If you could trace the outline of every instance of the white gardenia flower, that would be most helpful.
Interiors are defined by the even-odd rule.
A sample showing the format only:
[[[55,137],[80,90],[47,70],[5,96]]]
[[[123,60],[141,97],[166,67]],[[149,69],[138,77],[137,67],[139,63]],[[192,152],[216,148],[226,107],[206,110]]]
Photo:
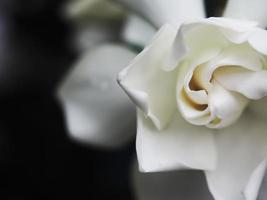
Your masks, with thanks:
[[[178,31],[170,25],[163,26],[151,42],[118,76],[118,82],[132,100],[138,106],[137,151],[140,170],[147,172],[161,171],[185,168],[204,170],[209,188],[215,200],[251,200],[256,199],[259,187],[266,167],[267,145],[267,137],[266,130],[267,126],[262,117],[263,111],[257,107],[263,105],[267,91],[267,42],[267,32],[257,27],[256,23],[249,21],[242,21],[224,18],[208,18],[182,24]]]

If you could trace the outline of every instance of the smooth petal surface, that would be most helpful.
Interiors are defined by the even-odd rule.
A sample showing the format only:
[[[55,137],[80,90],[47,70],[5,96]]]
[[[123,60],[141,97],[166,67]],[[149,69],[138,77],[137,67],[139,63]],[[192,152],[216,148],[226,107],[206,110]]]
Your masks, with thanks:
[[[177,76],[177,73],[173,72],[167,72],[162,70],[169,50],[175,36],[176,31],[171,26],[167,25],[162,27],[146,48],[130,63],[128,67],[121,71],[118,77],[118,82],[137,106],[145,112],[155,124],[158,129],[164,128],[168,123],[177,109],[175,101],[175,84]]]
[[[251,20],[257,21],[262,28],[266,28],[267,24],[267,13],[266,0],[228,0],[227,3],[224,14],[223,15],[224,17],[228,17],[240,19]]]
[[[137,144],[136,142],[138,160],[141,171],[147,172],[164,171],[182,168],[205,169],[214,169],[216,164],[216,148],[214,145],[213,135],[212,130],[205,127],[199,127],[191,125],[179,116],[174,117],[172,121],[165,129],[158,131],[150,119],[145,117],[142,111],[138,111]]]
[[[206,171],[206,175],[209,187],[216,200],[255,200],[264,172],[265,165],[262,164],[266,158],[267,152],[266,139],[267,141],[266,129],[267,127],[266,122],[251,112],[246,111],[236,123],[229,127],[218,131],[215,135],[218,154],[218,160],[216,170]]]
[[[250,99],[259,99],[267,95],[267,70],[253,71],[248,70],[240,67],[226,67],[218,69],[217,69],[215,73],[214,74],[215,79],[225,88],[231,91],[235,91],[240,93]]]
[[[120,89],[116,82],[116,75],[135,55],[134,53],[123,47],[117,45],[107,44],[108,45],[103,45],[85,53],[70,73],[65,79],[59,88],[58,95],[65,111],[66,123],[71,137],[81,142],[105,146],[117,146],[122,144],[130,138],[134,132],[135,120],[135,110],[128,98]]]
[[[158,28],[167,23],[178,27],[185,21],[200,18],[204,18],[205,16],[204,5],[202,0],[159,0],[115,0],[121,3],[136,12],[140,14],[155,25]]]
[[[125,23],[126,23],[123,32],[123,37],[126,42],[137,46],[142,48],[150,42],[156,32],[156,29],[150,24],[149,23],[138,16],[136,15],[130,15]]]
[[[214,200],[208,190],[207,184],[204,177],[202,172],[193,170],[182,170],[169,172],[147,173],[142,173],[138,171],[137,164],[133,167],[133,185],[135,190],[135,194],[136,200]]]
[[[220,123],[217,124],[216,121],[212,123],[211,123],[209,127],[214,128],[220,128],[228,126],[233,123],[239,118],[248,102],[248,100],[243,96],[237,93],[229,91],[225,89],[213,80],[213,87],[209,95],[209,103],[211,115],[215,115]]]

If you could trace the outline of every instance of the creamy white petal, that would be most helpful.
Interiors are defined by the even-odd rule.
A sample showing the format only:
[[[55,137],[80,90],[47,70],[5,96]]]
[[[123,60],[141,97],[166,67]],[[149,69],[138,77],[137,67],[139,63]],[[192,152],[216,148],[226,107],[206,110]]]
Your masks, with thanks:
[[[225,17],[238,18],[236,19],[252,20],[257,21],[261,27],[266,28],[267,24],[267,13],[266,0],[228,0],[227,3],[223,16]]]
[[[175,69],[184,58],[192,63],[186,63],[190,67],[186,67],[189,71],[194,69],[198,65],[208,61],[220,53],[221,50],[226,47],[229,43],[222,33],[220,31],[217,26],[218,22],[215,23],[211,17],[207,19],[197,21],[199,22],[194,22],[186,23],[181,26],[173,44],[165,67],[164,69],[168,71]]]
[[[130,15],[125,23],[125,26],[123,30],[122,36],[124,40],[128,43],[135,45],[136,45],[139,47],[144,47],[153,37],[156,32],[156,29],[150,24],[149,23],[138,16],[136,15]]]
[[[205,14],[203,0],[152,0],[154,1],[148,0],[115,0],[125,5],[129,8],[140,14],[150,21],[158,28],[167,23],[174,25],[178,27],[185,21],[200,18],[204,18]]]
[[[266,131],[267,126],[265,121],[261,119],[252,113],[248,112],[243,114],[241,118],[236,123],[229,127],[224,129],[220,129],[217,133],[214,134],[216,139],[216,144],[218,155],[218,159],[217,166],[215,170],[206,171],[206,175],[209,187],[216,200],[245,200],[245,195],[250,198],[246,200],[256,200],[253,198],[259,188],[257,187],[263,176],[260,164],[264,161],[267,155],[267,149],[266,142],[267,138]],[[253,186],[252,190],[249,186]],[[251,180],[255,183],[250,183]]]
[[[250,99],[259,99],[267,95],[267,70],[253,71],[249,70],[239,67],[233,67],[229,66],[231,67],[225,67],[217,69],[214,74],[214,78],[225,88],[231,91],[239,92],[245,96]]]
[[[186,167],[196,169],[214,169],[216,164],[216,148],[214,145],[212,130],[205,127],[200,127],[194,126],[185,121],[181,116],[175,116],[170,124],[164,129],[160,131],[156,128],[149,118],[146,118],[142,111],[138,111],[137,144],[136,142],[137,149],[137,153],[140,169],[141,171],[148,172],[163,171],[177,169]]]
[[[173,115],[173,113],[177,111],[175,99],[175,84],[177,76],[177,73],[173,72],[167,72],[162,70],[166,56],[174,39],[176,31],[170,26],[166,25],[159,31],[148,46],[130,63],[128,67],[121,72],[118,77],[118,82],[137,106],[143,110],[154,122],[158,129],[160,129],[167,125]]]
[[[116,74],[136,55],[126,48],[121,46],[111,44],[107,44],[98,47],[85,53],[67,76],[61,85],[58,90],[58,96],[64,108],[67,126],[71,137],[80,142],[106,146],[117,146],[122,144],[130,138],[134,132],[135,120],[135,110],[128,98],[120,89],[116,82]]]
[[[218,121],[210,124],[209,127],[214,128],[220,128],[228,126],[233,123],[239,118],[248,102],[247,98],[237,93],[226,90],[215,81],[212,82],[213,86],[210,92],[209,93],[209,101],[210,111],[212,116],[215,116]]]
[[[136,200],[214,200],[208,190],[207,184],[203,175],[202,171],[192,170],[183,170],[167,172],[149,173],[141,173],[138,169],[136,163],[133,167],[133,171],[132,175],[134,192]]]
[[[212,18],[204,19],[201,21],[196,22],[196,24],[204,24],[209,25],[213,27],[215,27],[220,30],[220,31],[229,41],[233,43],[240,44],[247,41],[252,32],[257,28],[257,24],[255,21],[241,20],[234,19],[228,18],[224,18],[210,17]]]

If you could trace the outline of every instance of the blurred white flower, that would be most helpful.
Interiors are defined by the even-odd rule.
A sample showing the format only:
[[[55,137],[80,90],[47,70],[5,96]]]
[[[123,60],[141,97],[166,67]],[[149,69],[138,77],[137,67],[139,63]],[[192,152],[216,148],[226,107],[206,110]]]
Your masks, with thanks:
[[[228,0],[224,14],[224,17],[228,17],[240,19],[245,19],[257,21],[262,28],[266,28],[267,26],[267,11],[266,0]]]
[[[83,55],[73,69],[65,79],[59,89],[59,97],[64,107],[67,120],[68,129],[72,137],[80,142],[103,146],[109,147],[118,146],[127,141],[133,134],[135,123],[135,111],[126,96],[120,91],[115,79],[116,75],[135,55],[133,52],[124,47],[112,44],[106,44],[89,50]]]
[[[112,42],[119,39],[122,25],[125,19],[125,12],[118,6],[110,2],[103,0],[83,0],[81,1],[73,1],[68,5],[67,10],[68,17],[73,20],[77,30],[75,39],[76,45],[81,52],[81,54],[71,70],[66,76],[58,88],[57,94],[65,112],[66,124],[71,138],[82,143],[105,147],[117,147],[122,145],[129,140],[133,136],[135,127],[135,109],[126,96],[119,88],[116,81],[116,75],[136,54],[125,46],[113,43]]]
[[[257,111],[257,101],[250,105],[248,100],[257,100],[267,95],[267,75],[266,66],[267,45],[261,41],[267,40],[267,31],[257,28],[255,23],[248,21],[241,21],[222,18],[210,18],[184,24],[178,31],[170,25],[163,26],[152,41],[119,75],[118,80],[120,84],[138,108],[137,150],[140,169],[147,172],[186,168],[205,170],[206,176],[210,190],[216,200],[226,200],[256,199],[258,190],[266,167],[267,145],[266,125]]]
[[[118,2],[124,5],[135,12],[142,16],[150,22],[156,27],[158,28],[167,23],[177,26],[181,25],[184,21],[194,19],[201,17],[205,17],[205,12],[204,7],[203,0],[112,0]]]

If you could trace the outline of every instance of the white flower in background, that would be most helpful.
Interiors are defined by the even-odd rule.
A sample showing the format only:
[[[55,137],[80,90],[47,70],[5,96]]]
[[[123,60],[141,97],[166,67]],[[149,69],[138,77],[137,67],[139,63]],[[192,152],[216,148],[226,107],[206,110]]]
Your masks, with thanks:
[[[130,139],[134,135],[135,119],[135,112],[134,107],[130,102],[126,95],[121,91],[116,81],[116,75],[136,54],[124,46],[112,43],[111,41],[117,40],[125,14],[120,8],[109,2],[102,0],[83,0],[81,1],[74,1],[69,5],[66,13],[75,23],[77,31],[75,39],[76,45],[81,52],[78,60],[59,86],[57,94],[60,101],[64,109],[67,127],[71,138],[82,143],[105,147],[117,147],[122,145]]]
[[[83,55],[62,84],[59,91],[59,97],[64,106],[67,119],[67,125],[72,138],[84,143],[89,143],[102,146],[118,146],[126,142],[133,133],[135,122],[135,114],[134,110],[126,96],[120,90],[114,78],[119,71],[136,55],[124,47],[112,44],[105,44],[88,51]]]
[[[267,57],[267,44],[261,41],[267,41],[267,31],[257,28],[255,23],[247,21],[240,21],[223,18],[211,18],[183,24],[178,32],[171,26],[167,25],[162,28],[147,47],[119,74],[118,80],[121,86],[138,107],[137,149],[139,164],[142,171],[150,172],[183,168],[204,169],[210,190],[216,200],[226,200],[256,199],[258,190],[266,167],[267,143],[266,125],[261,118],[262,114],[258,114],[257,102],[250,104],[250,100],[254,101],[265,97],[267,93]]]
[[[86,51],[91,48],[102,43],[112,41],[118,41],[120,38],[120,33],[122,30],[123,25],[126,16],[126,12],[118,5],[106,0],[73,0],[68,3],[65,7],[65,16],[74,26],[75,33],[74,42],[74,48],[80,51]]]
[[[178,26],[182,24],[186,20],[193,19],[201,17],[205,17],[205,14],[203,0],[112,0],[119,2],[140,15],[144,17],[147,21],[151,22],[154,26],[158,28],[167,23]]]
[[[267,24],[267,13],[266,0],[228,0],[226,8],[224,14],[225,17],[228,17],[240,19],[247,19],[257,21],[262,28],[266,28]]]

